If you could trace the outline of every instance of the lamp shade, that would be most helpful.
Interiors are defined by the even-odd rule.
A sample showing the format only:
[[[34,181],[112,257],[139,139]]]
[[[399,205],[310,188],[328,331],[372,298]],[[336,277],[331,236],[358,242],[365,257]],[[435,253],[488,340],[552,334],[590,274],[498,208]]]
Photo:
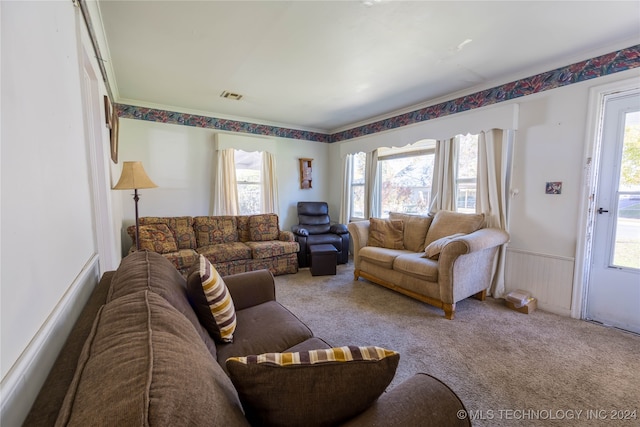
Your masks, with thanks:
[[[147,175],[140,161],[125,161],[123,165],[122,173],[118,182],[114,187],[114,189],[122,190],[131,189],[138,189],[153,188],[158,187]]]

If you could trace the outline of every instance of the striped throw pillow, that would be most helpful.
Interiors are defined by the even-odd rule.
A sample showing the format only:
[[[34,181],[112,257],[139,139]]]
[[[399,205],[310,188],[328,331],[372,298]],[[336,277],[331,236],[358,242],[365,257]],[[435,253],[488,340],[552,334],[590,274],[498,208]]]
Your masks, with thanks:
[[[366,361],[378,361],[386,357],[392,356],[398,353],[394,351],[372,346],[373,347],[342,347],[327,349],[323,349],[292,353],[267,353],[259,355],[252,355],[244,357],[233,357],[228,359],[227,362],[231,361],[246,364],[269,364],[277,366],[308,365],[331,362],[345,362],[357,360]]]
[[[188,297],[201,323],[213,338],[222,342],[232,342],[236,326],[236,314],[232,298],[221,276],[205,256],[200,255],[198,260],[194,264],[188,275],[187,284]]]
[[[273,353],[228,358],[226,362],[227,369],[244,407],[247,418],[252,425],[309,426],[319,426],[334,425],[350,419],[366,409],[379,397],[393,379],[399,360],[397,352],[378,347],[360,347],[350,346],[301,352]]]

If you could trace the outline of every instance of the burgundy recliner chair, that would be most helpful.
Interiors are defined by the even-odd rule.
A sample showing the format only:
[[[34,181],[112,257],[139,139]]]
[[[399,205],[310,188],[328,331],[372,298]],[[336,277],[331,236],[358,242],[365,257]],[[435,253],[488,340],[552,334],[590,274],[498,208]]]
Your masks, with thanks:
[[[291,228],[300,247],[298,254],[299,267],[306,267],[310,266],[310,246],[321,244],[332,244],[337,250],[337,264],[344,264],[348,262],[348,257],[350,241],[350,236],[347,227],[343,224],[331,224],[328,212],[328,204],[325,202],[298,202],[297,208],[299,223]]]

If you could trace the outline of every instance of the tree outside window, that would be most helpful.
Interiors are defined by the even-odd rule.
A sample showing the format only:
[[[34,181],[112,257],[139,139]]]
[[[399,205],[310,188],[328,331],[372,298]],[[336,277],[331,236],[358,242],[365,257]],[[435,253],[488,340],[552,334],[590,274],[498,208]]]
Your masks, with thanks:
[[[261,152],[245,152],[241,150],[235,150],[234,155],[235,159],[236,175],[238,194],[239,211],[241,215],[259,214],[261,203]]]
[[[408,213],[425,215],[429,212],[434,162],[434,150],[421,150],[415,152],[379,157],[379,170],[381,186],[381,217],[388,217],[390,212]]]
[[[478,135],[467,134],[458,136],[457,141],[459,145],[457,164],[456,191],[456,211],[466,213],[475,213],[476,209],[476,196],[477,180],[478,158]]]
[[[365,177],[366,153],[362,152],[352,155],[352,168],[351,191],[351,218],[364,219],[365,195],[364,187],[365,185]]]

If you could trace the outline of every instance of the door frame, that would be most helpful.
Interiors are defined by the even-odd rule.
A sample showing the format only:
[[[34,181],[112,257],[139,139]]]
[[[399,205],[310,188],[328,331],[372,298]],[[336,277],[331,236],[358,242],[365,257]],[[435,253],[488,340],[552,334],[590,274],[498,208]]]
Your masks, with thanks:
[[[103,126],[104,108],[103,96],[98,78],[99,74],[94,65],[95,61],[91,59],[92,55],[88,42],[83,40],[85,32],[78,35],[81,41],[78,48],[79,62],[79,73],[83,107],[84,131],[87,147],[89,176],[90,176],[91,199],[93,211],[93,226],[96,250],[99,256],[100,275],[107,271],[115,270],[118,266],[120,261],[116,243],[114,227],[109,166],[111,161],[109,153],[110,148],[108,137],[108,133]]]
[[[605,102],[607,97],[618,94],[622,95],[629,91],[640,90],[640,81],[637,76],[623,80],[593,87],[589,90],[586,141],[583,159],[583,182],[581,190],[578,231],[574,272],[571,312],[571,318],[586,319],[586,301],[591,269],[593,234],[596,217],[596,195],[598,191],[598,186],[600,167],[600,159]]]

